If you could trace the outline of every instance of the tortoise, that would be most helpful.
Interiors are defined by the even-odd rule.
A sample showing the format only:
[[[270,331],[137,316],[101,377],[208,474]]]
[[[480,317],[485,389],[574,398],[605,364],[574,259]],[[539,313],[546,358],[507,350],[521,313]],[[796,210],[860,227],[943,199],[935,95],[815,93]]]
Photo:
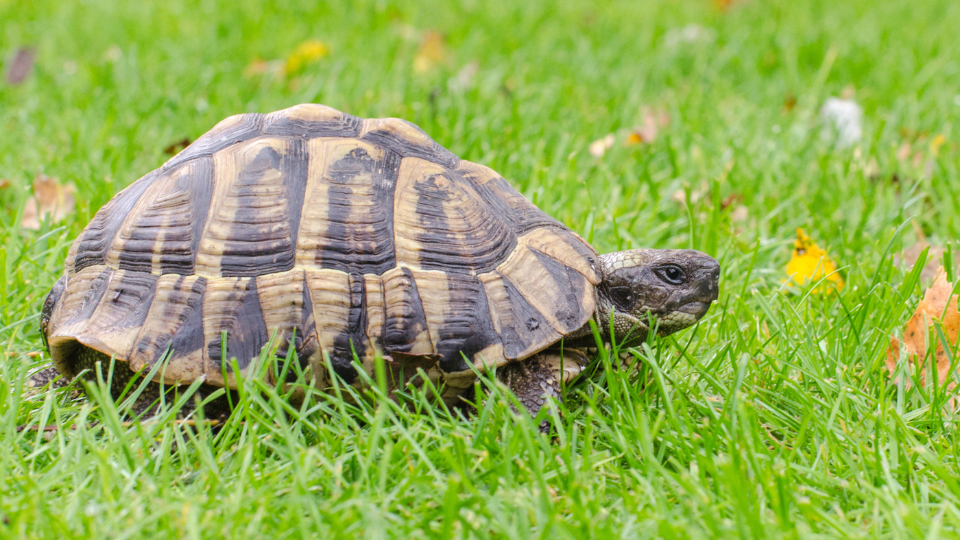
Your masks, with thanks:
[[[548,397],[560,398],[560,380],[572,381],[589,360],[582,348],[595,345],[589,322],[595,321],[604,340],[630,344],[646,339],[653,315],[663,336],[689,326],[701,318],[718,295],[719,264],[712,257],[694,250],[638,249],[600,255],[577,234],[533,205],[490,168],[459,159],[413,124],[399,119],[361,119],[322,105],[306,104],[267,114],[244,114],[227,118],[159,168],[134,182],[101,208],[69,249],[64,271],[41,307],[41,332],[54,366],[36,374],[32,383],[41,386],[59,373],[68,378],[114,360],[114,397],[134,374],[152,370],[152,381],[133,409],[147,412],[162,391],[202,379],[201,392],[235,387],[255,367],[264,347],[273,346],[281,359],[291,352],[313,386],[326,389],[337,376],[344,384],[362,386],[381,357],[389,368],[392,388],[432,379],[446,403],[455,404],[471,393],[477,373],[492,369],[534,416]],[[271,384],[286,384],[275,371],[267,370]]]

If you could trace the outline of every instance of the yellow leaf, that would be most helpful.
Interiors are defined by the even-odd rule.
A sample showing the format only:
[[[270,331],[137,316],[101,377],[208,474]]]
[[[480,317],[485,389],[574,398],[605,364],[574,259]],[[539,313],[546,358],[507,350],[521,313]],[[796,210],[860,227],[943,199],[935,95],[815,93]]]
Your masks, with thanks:
[[[930,148],[931,154],[935,157],[939,156],[940,149],[946,142],[946,137],[942,134],[938,134],[931,140],[930,144]]]
[[[434,31],[427,31],[420,43],[414,59],[414,71],[422,73],[432,69],[443,61],[446,56],[445,43],[444,37],[440,32]]]
[[[329,49],[326,44],[321,41],[314,39],[302,42],[286,59],[285,68],[285,74],[288,76],[296,74],[307,65],[315,62],[323,58],[328,55]]]
[[[940,324],[954,355],[957,354],[956,344],[960,327],[960,311],[958,311],[958,295],[952,293],[954,285],[947,280],[945,272],[941,268],[933,284],[927,289],[914,314],[904,327],[902,345],[896,337],[891,338],[891,345],[887,352],[886,367],[893,374],[901,355],[901,345],[907,359],[914,362],[923,362],[927,354],[927,346],[937,334],[929,331],[936,322]],[[947,380],[951,362],[942,342],[937,345],[935,356],[938,374],[938,380],[942,383]],[[926,378],[926,368],[921,372],[921,384]]]
[[[841,289],[844,283],[841,277],[836,271],[836,266],[832,259],[799,227],[791,259],[787,266],[786,272],[788,276],[787,280],[801,286],[807,281],[818,281],[826,276],[826,280],[834,283],[837,289]]]

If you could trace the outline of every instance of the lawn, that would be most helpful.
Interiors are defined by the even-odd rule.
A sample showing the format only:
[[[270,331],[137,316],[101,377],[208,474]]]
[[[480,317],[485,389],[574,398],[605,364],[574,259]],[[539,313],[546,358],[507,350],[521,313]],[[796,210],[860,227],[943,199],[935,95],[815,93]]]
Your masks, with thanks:
[[[252,0],[163,2],[0,0],[0,67],[6,75],[19,48],[34,47],[37,60],[20,84],[0,81],[0,343],[0,537],[114,538],[449,538],[957,538],[960,534],[960,439],[946,381],[907,384],[908,372],[894,382],[885,366],[890,337],[902,331],[929,283],[903,252],[921,241],[960,250],[960,4],[949,1],[670,0],[637,2],[369,1],[261,3]],[[70,389],[23,394],[27,372],[46,360],[37,324],[43,297],[59,276],[70,244],[98,209],[121,189],[170,158],[178,142],[195,139],[224,117],[241,112],[266,112],[305,102],[323,103],[361,117],[398,117],[412,121],[460,157],[492,167],[535,203],[605,252],[634,247],[696,248],[714,255],[722,263],[721,296],[698,326],[630,351],[635,369],[609,369],[619,351],[601,351],[594,374],[567,387],[554,438],[541,435],[534,420],[511,413],[509,397],[494,389],[470,419],[426,404],[426,395],[411,394],[399,405],[374,391],[354,406],[330,396],[293,409],[277,392],[250,381],[226,426],[187,426],[167,414],[145,423],[125,423],[111,401],[76,399]],[[797,228],[803,228],[836,263],[844,283],[784,285]],[[33,230],[21,224],[39,174],[75,186],[75,207]],[[830,96],[855,101],[862,109],[861,136],[845,144],[820,109]]]

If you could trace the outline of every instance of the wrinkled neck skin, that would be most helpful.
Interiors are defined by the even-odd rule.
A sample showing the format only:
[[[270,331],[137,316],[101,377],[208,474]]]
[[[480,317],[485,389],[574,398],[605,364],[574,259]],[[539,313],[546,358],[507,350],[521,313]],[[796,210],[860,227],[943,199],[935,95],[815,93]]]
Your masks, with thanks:
[[[592,320],[597,326],[602,341],[606,344],[611,344],[611,321],[615,327],[625,327],[633,329],[627,339],[616,342],[620,348],[637,346],[646,341],[649,330],[647,322],[622,313],[616,313],[611,302],[605,296],[595,292],[595,302],[596,308]],[[564,346],[582,350],[589,348],[595,348],[597,344],[588,320],[584,326],[564,338]]]

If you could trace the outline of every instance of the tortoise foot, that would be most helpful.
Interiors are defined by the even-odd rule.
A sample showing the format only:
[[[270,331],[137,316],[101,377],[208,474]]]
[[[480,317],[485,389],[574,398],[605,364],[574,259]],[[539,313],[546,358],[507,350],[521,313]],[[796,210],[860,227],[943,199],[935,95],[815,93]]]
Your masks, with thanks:
[[[536,417],[548,398],[552,398],[559,403],[562,401],[560,382],[552,366],[538,354],[525,360],[508,364],[497,369],[497,378],[512,391],[530,415]],[[549,432],[549,423],[544,419],[540,425],[541,432]]]

